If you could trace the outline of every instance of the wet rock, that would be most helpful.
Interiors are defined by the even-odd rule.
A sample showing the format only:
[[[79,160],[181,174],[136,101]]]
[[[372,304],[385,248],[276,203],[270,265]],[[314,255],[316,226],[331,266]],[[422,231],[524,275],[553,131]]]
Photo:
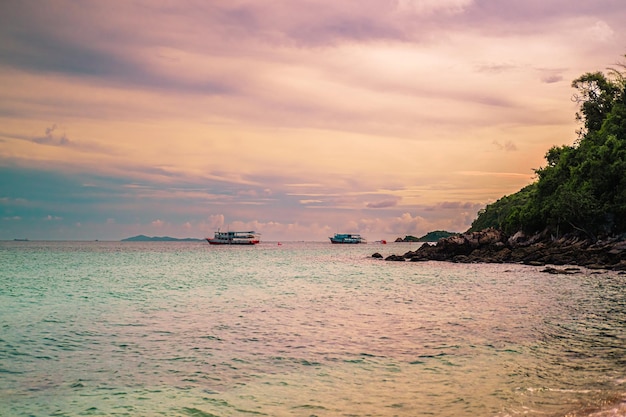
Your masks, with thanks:
[[[510,237],[505,236],[501,231],[494,229],[486,229],[482,231],[462,234],[440,239],[436,245],[425,244],[414,251],[407,252],[403,255],[390,255],[385,260],[400,261],[407,259],[413,262],[433,260],[466,263],[520,263],[537,266],[552,265],[560,266],[571,265],[585,266],[591,268],[626,271],[626,237],[622,236],[593,242],[575,235],[569,235],[556,239],[544,233],[531,236],[527,236],[520,232]]]
[[[396,255],[391,255],[386,258],[385,257],[385,261],[400,261],[404,262],[405,260],[406,259],[402,256]]]
[[[618,271],[626,271],[626,260],[621,260],[620,262],[612,266],[612,269]]]
[[[591,264],[586,266],[588,269],[595,270],[607,269],[609,268],[605,265],[597,264]]]
[[[541,271],[540,272],[548,273],[553,274],[565,274],[569,275],[573,274],[577,274],[581,273],[580,269],[578,268],[568,268],[562,269],[551,267],[547,267]]]

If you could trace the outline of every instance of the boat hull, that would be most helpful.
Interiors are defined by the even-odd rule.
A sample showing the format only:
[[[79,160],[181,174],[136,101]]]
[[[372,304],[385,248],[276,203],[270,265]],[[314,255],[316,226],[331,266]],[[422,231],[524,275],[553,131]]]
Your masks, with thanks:
[[[329,238],[332,244],[361,244],[368,242],[358,234],[335,234],[335,236]]]
[[[243,232],[232,231],[222,232],[218,230],[212,238],[205,238],[209,244],[214,245],[254,245],[260,242],[259,234],[253,231],[249,231]]]
[[[208,243],[212,245],[254,245],[260,243],[260,241],[259,240],[237,241],[231,241],[219,239],[215,239],[207,238]]]

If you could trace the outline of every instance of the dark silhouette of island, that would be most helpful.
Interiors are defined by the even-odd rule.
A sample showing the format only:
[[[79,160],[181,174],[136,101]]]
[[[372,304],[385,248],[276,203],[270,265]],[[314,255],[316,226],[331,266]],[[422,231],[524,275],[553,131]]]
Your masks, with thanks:
[[[394,242],[436,242],[442,238],[447,238],[451,236],[458,235],[458,233],[454,233],[445,231],[437,230],[439,231],[433,231],[429,232],[425,235],[419,238],[414,236],[408,235],[403,238],[398,237]]]
[[[167,236],[157,237],[158,236],[152,237],[142,235],[127,238],[120,240],[123,242],[194,242],[198,242],[203,241],[203,239],[191,238],[184,238],[180,239]]]

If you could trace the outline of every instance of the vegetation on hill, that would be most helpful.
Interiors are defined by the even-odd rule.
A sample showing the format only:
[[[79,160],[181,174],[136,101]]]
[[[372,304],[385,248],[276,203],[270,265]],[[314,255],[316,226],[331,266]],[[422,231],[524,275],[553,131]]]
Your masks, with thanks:
[[[441,230],[436,230],[438,231],[432,231],[421,237],[416,241],[421,242],[436,242],[440,239],[443,238],[447,238],[454,235],[459,234],[457,233],[453,233]]]
[[[582,124],[577,141],[571,146],[553,146],[545,155],[547,166],[535,170],[538,180],[516,193],[502,198],[480,211],[468,232],[478,231],[491,227],[498,229],[510,235],[520,231],[530,234],[545,232],[557,237],[567,233],[574,233],[595,241],[598,237],[619,235],[626,232],[626,72],[610,68],[607,75],[601,72],[587,73],[572,82],[572,87],[576,89],[575,100],[581,105],[576,117]],[[620,64],[620,69],[625,70],[626,65]]]
[[[423,236],[418,238],[414,236],[408,235],[403,239],[399,237],[395,242],[436,242],[440,239],[449,237],[458,234],[445,231],[438,230],[436,231],[432,231]]]

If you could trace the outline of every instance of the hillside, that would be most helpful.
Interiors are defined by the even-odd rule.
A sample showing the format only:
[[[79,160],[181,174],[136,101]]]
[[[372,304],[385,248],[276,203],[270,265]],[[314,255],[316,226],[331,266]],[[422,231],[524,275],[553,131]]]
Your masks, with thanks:
[[[569,234],[594,241],[600,238],[623,235],[626,230],[626,73],[611,69],[608,75],[598,72],[585,74],[572,82],[572,86],[576,91],[574,98],[580,105],[576,118],[582,123],[578,138],[572,146],[551,147],[545,155],[547,166],[535,170],[538,180],[514,194],[503,197],[480,212],[468,232],[476,232],[490,227],[500,230],[509,235],[522,231],[528,235],[541,233],[545,236],[558,237]]]
[[[186,238],[180,239],[166,236],[160,237],[151,237],[143,235],[139,235],[132,237],[127,238],[120,240],[123,242],[148,242],[152,241],[165,242],[189,242],[202,241],[202,239],[190,238]]]
[[[417,238],[418,237],[408,235],[403,238],[397,238],[395,242],[436,242],[442,238],[446,238],[458,234],[450,232],[438,230],[439,231],[435,231],[429,232],[425,235],[421,237]]]

